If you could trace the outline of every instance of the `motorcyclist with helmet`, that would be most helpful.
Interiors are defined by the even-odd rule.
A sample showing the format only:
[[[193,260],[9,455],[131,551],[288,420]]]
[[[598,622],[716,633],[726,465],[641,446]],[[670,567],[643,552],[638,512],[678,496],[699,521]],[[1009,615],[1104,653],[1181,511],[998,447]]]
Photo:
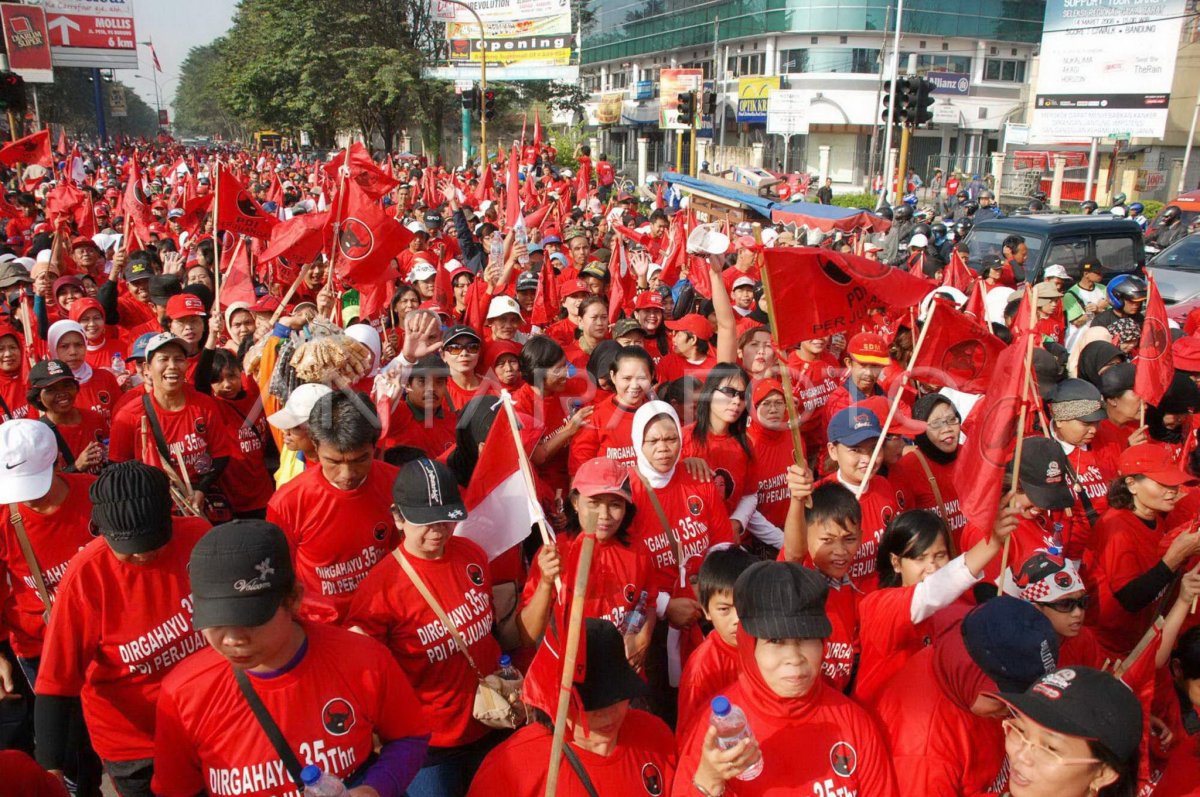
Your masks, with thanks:
[[[997,218],[1001,218],[1005,215],[998,206],[994,203],[995,199],[991,190],[985,189],[980,191],[978,200],[979,208],[974,217],[976,221]]]
[[[908,252],[900,245],[906,242],[911,235],[914,224],[913,219],[913,208],[907,204],[901,204],[892,209],[893,223],[882,243],[883,249],[880,254],[880,261],[891,266],[899,265],[905,262]]]
[[[1137,223],[1144,233],[1147,229],[1149,221],[1144,214],[1144,204],[1140,202],[1133,202],[1128,207],[1128,217]]]
[[[1161,250],[1187,235],[1187,226],[1183,223],[1180,209],[1176,206],[1170,205],[1162,212],[1156,231],[1146,243],[1154,246]]]
[[[1143,311],[1148,293],[1146,280],[1142,277],[1130,274],[1122,274],[1112,279],[1108,284],[1106,294],[1110,307],[1093,316],[1091,327],[1108,327],[1119,318],[1131,318],[1141,326],[1143,319]]]
[[[1086,200],[1080,203],[1081,211],[1083,215],[1094,215],[1098,208],[1098,204],[1092,200]]]

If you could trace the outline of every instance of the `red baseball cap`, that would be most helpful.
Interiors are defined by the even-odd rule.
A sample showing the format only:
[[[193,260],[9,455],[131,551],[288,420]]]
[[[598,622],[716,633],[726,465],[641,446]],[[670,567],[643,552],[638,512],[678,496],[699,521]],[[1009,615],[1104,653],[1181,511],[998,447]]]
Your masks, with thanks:
[[[772,392],[777,392],[783,395],[783,388],[782,384],[779,380],[771,379],[760,379],[755,382],[752,391],[752,402],[756,406],[768,397]]]
[[[73,321],[79,322],[85,311],[92,310],[100,311],[103,317],[104,312],[101,303],[94,298],[85,296],[75,301],[68,310],[68,318]]]
[[[656,291],[645,291],[637,295],[634,307],[635,310],[653,309],[664,310],[664,304],[662,296]]]
[[[80,247],[90,247],[94,249],[98,252],[100,251],[99,247],[91,238],[84,236],[78,236],[71,241],[71,249],[73,250]]]
[[[592,497],[603,495],[617,495],[629,502],[633,501],[630,479],[629,468],[616,460],[603,457],[598,457],[589,460],[582,464],[576,473],[572,485],[581,495]]]
[[[581,279],[572,279],[566,281],[561,285],[560,294],[564,298],[568,296],[580,293],[590,293],[588,286]]]
[[[664,324],[669,330],[687,332],[702,340],[709,340],[714,334],[713,326],[707,318],[697,313],[690,313],[675,321],[668,321]]]
[[[1200,372],[1200,338],[1193,335],[1187,335],[1173,342],[1171,351],[1174,365],[1176,369],[1189,372]]]
[[[273,313],[280,307],[280,301],[278,297],[269,294],[262,297],[253,305],[249,308],[252,313]]]
[[[1122,452],[1118,461],[1118,473],[1122,476],[1142,475],[1164,486],[1173,487],[1195,483],[1197,479],[1184,472],[1165,447],[1154,443],[1143,443],[1129,448]]]
[[[851,338],[846,349],[845,353],[861,363],[880,365],[887,365],[891,362],[887,344],[883,337],[877,334],[868,332],[860,332]]]
[[[166,312],[169,319],[174,320],[197,316],[203,316],[207,315],[204,303],[199,297],[191,293],[179,293],[169,298],[166,307]]]

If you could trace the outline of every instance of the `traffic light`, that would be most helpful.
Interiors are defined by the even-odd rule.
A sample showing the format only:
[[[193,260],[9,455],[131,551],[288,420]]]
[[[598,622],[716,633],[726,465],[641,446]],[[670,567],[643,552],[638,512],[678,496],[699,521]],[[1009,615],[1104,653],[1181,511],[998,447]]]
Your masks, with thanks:
[[[483,92],[482,97],[482,115],[485,120],[490,121],[496,117],[495,100],[496,96],[494,91],[489,89]]]
[[[695,120],[696,112],[696,97],[695,92],[688,92],[678,93],[678,113],[677,120],[678,124],[688,127],[692,126]]]
[[[25,107],[25,94],[23,78],[12,72],[0,72],[0,110],[6,110],[23,111]]]
[[[910,123],[914,125],[922,125],[932,121],[933,117],[931,109],[935,101],[932,95],[935,85],[932,81],[926,78],[916,77],[909,80],[915,84],[915,89],[908,114]]]
[[[478,111],[479,94],[476,89],[472,88],[463,90],[461,94],[461,108],[469,113],[473,113]]]
[[[703,115],[715,118],[717,101],[717,95],[715,91],[706,91],[703,95],[702,111]]]
[[[894,87],[891,80],[884,82],[883,97],[883,108],[881,114],[881,120],[886,124],[889,120],[889,109],[891,109],[891,117],[890,121],[894,124],[903,124],[905,120],[904,116],[908,95],[908,89],[907,78],[900,78]]]

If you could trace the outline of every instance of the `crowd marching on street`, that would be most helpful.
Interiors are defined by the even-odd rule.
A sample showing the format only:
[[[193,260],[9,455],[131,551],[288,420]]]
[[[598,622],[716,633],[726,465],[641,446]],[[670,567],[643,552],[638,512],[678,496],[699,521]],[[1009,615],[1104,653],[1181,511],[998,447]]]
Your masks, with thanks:
[[[539,135],[463,168],[353,145],[319,154],[161,140],[101,147],[40,131],[0,149],[10,179],[0,215],[0,795],[345,795],[377,797],[818,795],[822,797],[1181,797],[1200,793],[1200,310],[1172,321],[1151,278],[1110,274],[1100,261],[1026,269],[1027,243],[1017,234],[981,255],[963,243],[975,221],[1004,215],[990,189],[934,174],[930,198],[859,214],[849,227],[798,230],[764,223],[705,223],[687,197],[660,181],[623,191],[606,156],[581,146],[566,169]],[[1167,219],[1160,245],[1187,232],[1179,219]],[[828,180],[813,192],[826,205],[834,197]]]

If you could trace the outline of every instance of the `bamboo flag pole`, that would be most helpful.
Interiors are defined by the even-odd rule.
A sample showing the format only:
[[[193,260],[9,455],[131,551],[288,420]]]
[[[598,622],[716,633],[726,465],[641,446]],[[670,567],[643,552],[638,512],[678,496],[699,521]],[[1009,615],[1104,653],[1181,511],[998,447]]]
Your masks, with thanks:
[[[566,723],[571,697],[577,655],[581,636],[583,632],[584,607],[590,568],[595,542],[595,530],[598,514],[594,510],[589,512],[584,520],[585,532],[582,536],[580,554],[577,567],[563,661],[563,668],[559,686],[559,693],[545,793],[545,797],[555,797],[565,739]]]
[[[865,476],[856,489],[856,497],[860,498],[867,488],[887,436],[888,431],[898,410],[908,378],[907,367],[899,381],[898,389],[890,405],[889,410],[869,460]],[[934,300],[930,302],[929,310],[909,359],[909,366],[914,362],[921,349],[932,324],[938,301]]]
[[[339,172],[337,203],[334,219],[332,240],[329,259],[329,270],[327,276],[327,287],[332,293],[333,289],[337,254],[340,248],[340,228],[345,207],[345,189],[350,170],[350,153],[352,142],[348,142],[345,151],[345,156],[343,165]],[[336,301],[334,307],[331,311],[331,319],[335,322],[339,320],[337,316],[338,309]]]
[[[219,222],[220,196],[220,185],[221,163],[217,156],[214,168],[213,188],[214,198],[212,209],[213,222],[214,282],[214,306],[220,312],[221,302],[221,259],[220,250],[221,236]]]
[[[294,295],[301,281],[311,268],[311,263],[303,266],[300,270],[298,276],[294,279],[289,288],[281,299],[279,307],[275,310],[270,321],[272,327],[282,316],[288,303]]]
[[[807,460],[802,437],[800,431],[800,424],[788,366],[785,354],[778,337],[778,316],[773,301],[769,269],[765,265],[760,272],[763,278],[764,296],[770,321],[770,332],[779,366],[789,429],[791,434],[795,464],[807,468]]]
[[[500,399],[516,445],[519,467],[526,486],[528,500],[536,510],[536,523],[539,529],[544,546],[554,545],[555,538],[536,499],[536,490],[531,467],[524,449],[518,423],[514,412],[511,395],[506,390],[502,390]],[[555,588],[561,593],[562,587],[561,577],[555,576]]]
[[[1012,487],[1009,494],[1008,502],[1010,506],[1014,504],[1019,489],[1020,469],[1024,439],[1025,428],[1029,404],[1031,400],[1031,374],[1034,345],[1036,336],[1033,331],[1036,319],[1036,304],[1027,284],[1025,290],[1030,309],[1030,331],[1027,335],[1027,343],[1024,364],[1024,375],[1015,449],[1012,464]],[[1011,543],[1011,534],[1004,540],[998,583],[998,591],[1003,595]]]

